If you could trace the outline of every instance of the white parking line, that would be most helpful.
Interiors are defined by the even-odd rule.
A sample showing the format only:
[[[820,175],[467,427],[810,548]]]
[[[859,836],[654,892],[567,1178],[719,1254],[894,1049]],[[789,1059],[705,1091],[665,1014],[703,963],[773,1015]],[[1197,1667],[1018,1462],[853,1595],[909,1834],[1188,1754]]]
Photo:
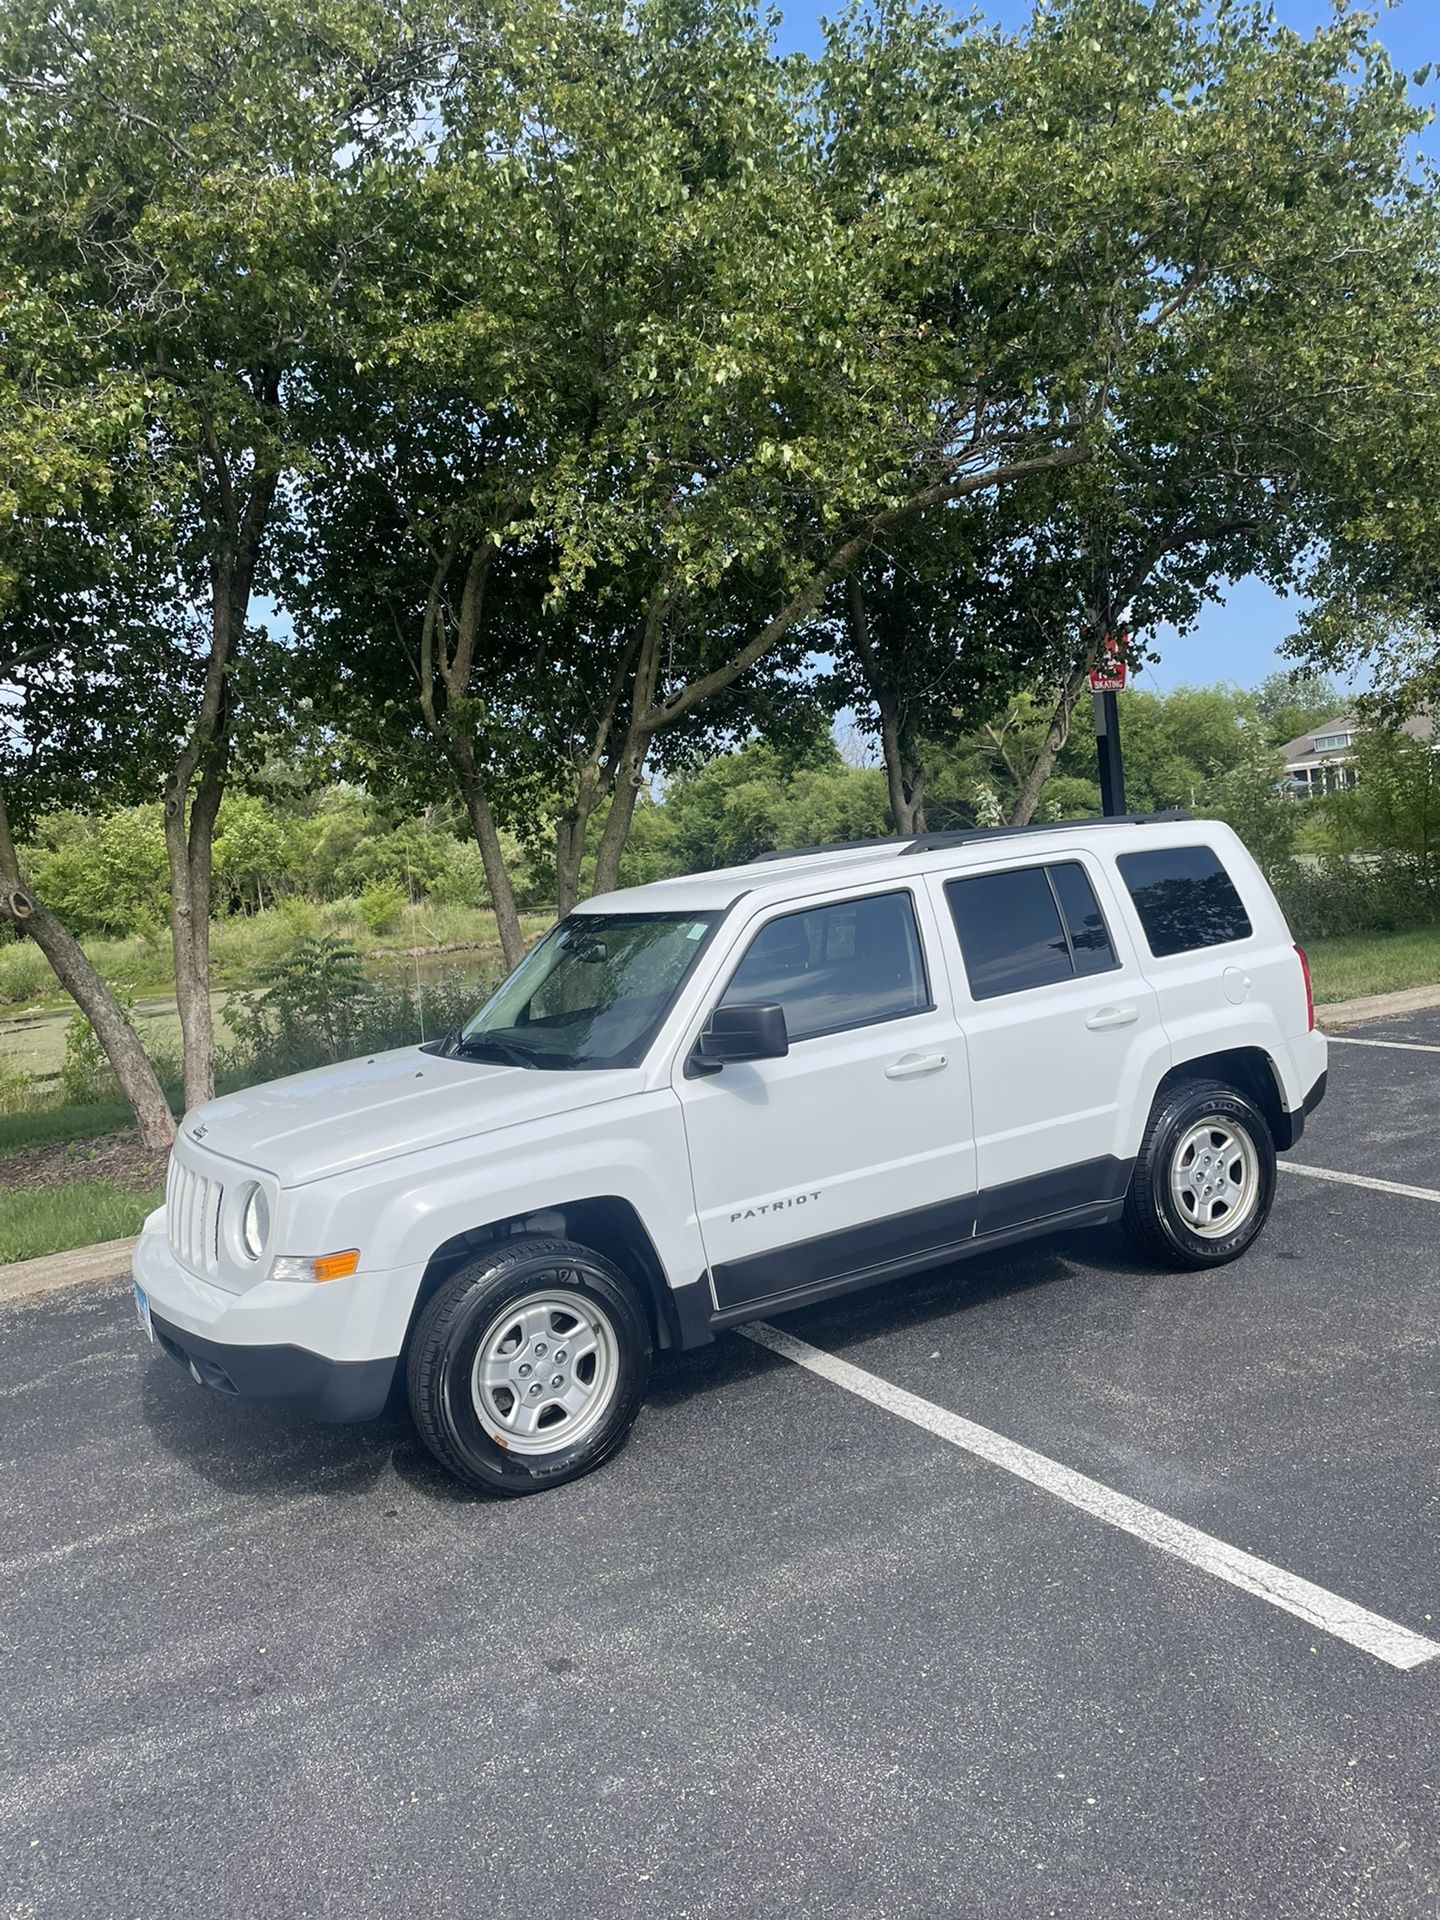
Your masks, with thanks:
[[[1440,1044],[1404,1042],[1333,1035],[1327,1035],[1327,1044],[1332,1045],[1352,1045],[1395,1050],[1419,1051],[1430,1053],[1440,1053]]]
[[[1391,1194],[1440,1204],[1440,1190],[1381,1179],[1338,1170],[1326,1169],[1289,1160],[1281,1160],[1276,1163],[1282,1170],[1336,1183],[1366,1188]]]
[[[1180,1521],[764,1322],[739,1329],[754,1342],[890,1413],[1025,1480],[1114,1527],[1266,1601],[1399,1670],[1409,1670],[1440,1656],[1440,1644]]]

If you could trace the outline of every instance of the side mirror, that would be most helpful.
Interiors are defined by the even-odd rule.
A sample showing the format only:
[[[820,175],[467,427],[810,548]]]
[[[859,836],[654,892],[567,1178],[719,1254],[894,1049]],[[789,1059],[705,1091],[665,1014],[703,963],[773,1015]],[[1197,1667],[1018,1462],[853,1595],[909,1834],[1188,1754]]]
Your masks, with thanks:
[[[738,1004],[716,1007],[699,1038],[696,1049],[700,1062],[712,1066],[786,1056],[789,1049],[784,1010],[777,1004]]]

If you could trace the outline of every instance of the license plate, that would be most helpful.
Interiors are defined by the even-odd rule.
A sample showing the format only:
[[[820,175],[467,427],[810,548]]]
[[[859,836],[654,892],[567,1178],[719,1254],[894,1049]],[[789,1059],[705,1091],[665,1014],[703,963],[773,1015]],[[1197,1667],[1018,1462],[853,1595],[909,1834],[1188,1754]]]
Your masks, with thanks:
[[[148,1339],[153,1342],[155,1337],[149,1300],[145,1290],[138,1284],[134,1284],[133,1291],[138,1319]]]

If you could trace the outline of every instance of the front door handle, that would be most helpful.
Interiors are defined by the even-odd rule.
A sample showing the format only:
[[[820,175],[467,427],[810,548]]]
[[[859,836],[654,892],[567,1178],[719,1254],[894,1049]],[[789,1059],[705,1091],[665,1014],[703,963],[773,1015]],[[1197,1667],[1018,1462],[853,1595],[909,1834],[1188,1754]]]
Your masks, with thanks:
[[[923,1076],[943,1069],[947,1064],[947,1056],[943,1054],[922,1055],[916,1054],[907,1054],[894,1062],[885,1069],[886,1078],[898,1080]]]
[[[1126,1026],[1138,1021],[1138,1008],[1109,1006],[1100,1009],[1090,1015],[1085,1022],[1087,1029],[1094,1031],[1101,1031]]]

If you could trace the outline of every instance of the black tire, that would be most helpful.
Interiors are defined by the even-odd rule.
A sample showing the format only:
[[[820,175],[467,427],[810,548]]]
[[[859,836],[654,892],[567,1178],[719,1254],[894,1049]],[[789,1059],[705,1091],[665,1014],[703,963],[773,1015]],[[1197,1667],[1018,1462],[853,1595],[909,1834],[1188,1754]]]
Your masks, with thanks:
[[[1265,1117],[1248,1097],[1219,1080],[1178,1084],[1158,1095],[1131,1178],[1123,1215],[1123,1227],[1137,1250],[1158,1262],[1184,1269],[1204,1269],[1224,1264],[1242,1255],[1264,1227],[1273,1203],[1276,1181],[1275,1145]],[[1194,1152],[1186,1140],[1211,1117],[1222,1124],[1213,1133],[1219,1154],[1225,1134],[1237,1139],[1236,1157],[1226,1174],[1241,1166],[1246,1203],[1235,1202],[1237,1222],[1232,1231],[1224,1231],[1224,1191],[1231,1185],[1228,1176],[1214,1201],[1194,1198],[1199,1189],[1186,1188],[1198,1209],[1214,1204],[1221,1211],[1208,1232],[1198,1230],[1173,1191],[1172,1174],[1178,1154],[1185,1150],[1185,1165],[1195,1165]],[[1249,1142],[1249,1158],[1240,1137]]]
[[[426,1305],[410,1337],[405,1375],[412,1418],[427,1448],[450,1472],[469,1485],[508,1495],[528,1494],[569,1482],[599,1466],[623,1445],[645,1395],[652,1355],[651,1331],[644,1307],[622,1271],[601,1255],[576,1243],[555,1239],[518,1239],[486,1252],[451,1276]],[[578,1438],[567,1444],[562,1427],[569,1414],[546,1400],[562,1374],[550,1375],[550,1367],[567,1361],[569,1347],[589,1339],[606,1369],[602,1391],[579,1419]],[[541,1333],[541,1341],[496,1347],[521,1333],[519,1314],[543,1315],[546,1297],[585,1304],[549,1318],[549,1332],[532,1316],[529,1333]],[[483,1342],[496,1370],[533,1372],[545,1354],[544,1377],[480,1386],[475,1375]],[[505,1405],[548,1419],[555,1412],[554,1424],[527,1436],[512,1428],[508,1444],[501,1430]],[[571,1360],[568,1387],[583,1387],[584,1359]],[[533,1410],[517,1396],[538,1391],[542,1397]],[[512,1309],[517,1317],[509,1330],[495,1331]]]

